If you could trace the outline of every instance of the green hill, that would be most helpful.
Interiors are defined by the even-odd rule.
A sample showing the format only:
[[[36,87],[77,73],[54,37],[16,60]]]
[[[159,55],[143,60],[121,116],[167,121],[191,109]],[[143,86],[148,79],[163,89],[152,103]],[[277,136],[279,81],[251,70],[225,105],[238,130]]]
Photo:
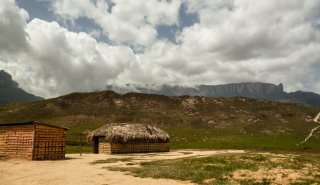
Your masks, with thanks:
[[[160,127],[168,131],[171,136],[172,148],[239,148],[295,150],[301,149],[320,150],[320,136],[318,131],[305,145],[297,147],[296,144],[302,140],[309,134],[310,130],[318,124],[311,120],[320,110],[319,108],[294,104],[252,99],[240,97],[228,98],[190,97],[191,96],[171,97],[156,95],[133,93],[122,95],[109,91],[102,92],[84,93],[74,93],[64,96],[56,98],[27,103],[16,103],[0,107],[0,122],[12,122],[34,120],[41,121],[60,126],[69,127],[68,136],[68,144],[75,144],[78,139],[72,135],[81,132],[91,130],[107,123],[118,122],[132,122],[149,123]]]

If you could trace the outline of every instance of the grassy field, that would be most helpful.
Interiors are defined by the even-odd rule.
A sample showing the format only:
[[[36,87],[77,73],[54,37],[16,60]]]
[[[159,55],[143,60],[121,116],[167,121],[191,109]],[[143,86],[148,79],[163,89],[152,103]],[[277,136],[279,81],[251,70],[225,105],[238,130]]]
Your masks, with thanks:
[[[319,135],[313,136],[309,141],[302,145],[298,146],[296,145],[306,137],[308,133],[300,133],[277,135],[272,135],[257,133],[240,133],[234,130],[226,129],[213,129],[194,127],[174,127],[167,130],[171,137],[170,145],[172,150],[179,149],[244,149],[249,153],[241,154],[229,154],[199,158],[190,158],[171,160],[162,160],[150,162],[137,163],[130,158],[111,158],[94,162],[93,164],[121,162],[126,163],[127,167],[110,167],[109,170],[129,172],[135,176],[141,177],[164,178],[192,181],[197,184],[203,185],[238,184],[254,184],[258,185],[279,184],[293,184],[297,185],[320,184],[320,154]],[[67,153],[79,153],[79,146],[67,146]],[[87,145],[82,148],[83,153],[91,153],[91,147]],[[272,153],[274,154],[263,154],[259,152]],[[77,138],[69,137],[69,139],[73,139],[77,140]],[[138,163],[139,167],[135,167]]]
[[[271,150],[307,151],[320,151],[320,146],[319,144],[320,140],[319,136],[311,137],[309,141],[299,146],[296,145],[306,137],[308,133],[295,134],[289,135],[272,135],[257,133],[258,134],[248,133],[240,133],[234,130],[214,129],[192,128],[173,128],[168,131],[171,137],[171,149],[186,149],[190,148],[197,149],[246,149]]]
[[[167,160],[147,162],[140,163],[138,167],[132,167],[132,162],[129,160],[124,160],[129,162],[127,167],[108,167],[109,170],[118,171],[124,171],[129,172],[138,177],[167,178],[181,180],[187,180],[199,184],[270,184],[274,183],[279,184],[316,184],[320,183],[320,154],[313,154],[299,153],[299,155],[287,154],[275,154],[250,152],[243,154],[227,154],[198,158],[188,158],[171,160]],[[97,163],[106,163],[115,162],[115,160],[97,161]]]
[[[171,149],[250,149],[270,151],[299,151],[320,152],[320,146],[319,144],[320,140],[319,135],[312,137],[304,144],[297,146],[297,144],[305,138],[309,133],[294,134],[278,135],[272,135],[257,133],[258,134],[248,133],[240,133],[234,130],[224,129],[193,128],[174,127],[167,130],[171,138],[170,145]],[[80,153],[79,142],[79,137],[71,134],[78,132],[81,127],[76,127],[75,129],[71,129],[68,133],[68,142],[67,153]],[[82,138],[83,152],[91,152],[91,148],[83,135]]]

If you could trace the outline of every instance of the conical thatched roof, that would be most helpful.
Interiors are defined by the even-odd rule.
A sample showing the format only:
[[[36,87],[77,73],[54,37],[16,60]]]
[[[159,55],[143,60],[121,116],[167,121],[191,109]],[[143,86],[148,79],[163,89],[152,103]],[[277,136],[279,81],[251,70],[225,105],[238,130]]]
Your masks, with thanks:
[[[150,125],[144,124],[130,124],[124,123],[118,124],[112,123],[114,124],[107,124],[95,130],[88,134],[88,142],[92,142],[93,138],[96,137],[104,137],[108,141],[121,143],[138,142],[143,142],[152,143],[156,142],[161,143],[169,142],[170,137],[168,133],[160,129]]]

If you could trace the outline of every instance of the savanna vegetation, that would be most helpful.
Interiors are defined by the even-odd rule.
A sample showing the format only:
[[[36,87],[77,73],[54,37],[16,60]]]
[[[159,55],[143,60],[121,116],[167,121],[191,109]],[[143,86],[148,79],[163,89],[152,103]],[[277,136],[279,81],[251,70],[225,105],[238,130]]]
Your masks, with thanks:
[[[165,160],[137,163],[131,160],[114,159],[111,161],[97,161],[97,163],[108,163],[118,161],[127,162],[126,166],[116,166],[106,167],[110,170],[128,172],[135,176],[142,177],[165,178],[188,181],[203,185],[216,184],[300,184],[316,184],[320,183],[320,154],[299,153],[299,155],[293,154],[274,154],[266,153],[248,152],[250,153],[238,154],[224,154],[205,157],[188,158],[169,160]]]
[[[242,97],[228,98],[190,97],[189,96],[171,97],[133,93],[122,95],[107,91],[105,92],[83,93],[75,93],[57,98],[27,103],[17,103],[0,107],[0,122],[14,122],[34,120],[70,128],[67,135],[67,153],[79,152],[80,134],[82,133],[81,141],[84,146],[82,150],[89,153],[91,149],[86,142],[85,134],[89,131],[108,123],[119,122],[135,122],[152,124],[168,131],[171,137],[171,149],[193,148],[198,149],[223,149],[227,148],[240,149],[277,150],[302,151],[320,151],[320,138],[319,130],[306,144],[296,146],[300,141],[304,139],[317,124],[311,120],[320,110],[320,108],[287,103],[283,103],[261,100],[256,100]]]

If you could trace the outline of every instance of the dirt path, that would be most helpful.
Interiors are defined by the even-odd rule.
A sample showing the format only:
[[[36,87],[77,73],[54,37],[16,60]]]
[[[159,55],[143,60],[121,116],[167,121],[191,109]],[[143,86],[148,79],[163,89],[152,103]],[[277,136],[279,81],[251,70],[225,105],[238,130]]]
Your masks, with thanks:
[[[9,185],[75,185],[73,184],[80,185],[123,185],[127,184],[134,185],[140,185],[144,184],[153,185],[180,185],[193,184],[189,182],[164,179],[141,178],[128,175],[122,172],[110,171],[102,167],[113,165],[121,165],[121,163],[115,162],[115,163],[90,164],[93,162],[110,158],[131,158],[137,161],[149,161],[167,159],[173,159],[189,157],[206,156],[227,153],[242,153],[245,151],[239,150],[202,151],[194,150],[178,150],[173,152],[163,153],[135,154],[123,155],[84,154],[81,158],[78,154],[70,154],[66,156],[68,160],[52,161],[30,161],[16,160],[0,161],[0,184]]]
[[[320,111],[317,116],[314,118],[314,122],[316,122],[320,123],[319,121],[320,115]]]
[[[308,141],[309,139],[310,138],[311,138],[313,134],[316,130],[320,128],[320,125],[318,125],[318,126],[312,129],[307,137],[302,141],[298,144],[297,145],[303,144],[304,143]],[[320,111],[315,118],[312,120],[315,121],[313,122],[320,123],[319,120],[318,122],[320,115]]]

